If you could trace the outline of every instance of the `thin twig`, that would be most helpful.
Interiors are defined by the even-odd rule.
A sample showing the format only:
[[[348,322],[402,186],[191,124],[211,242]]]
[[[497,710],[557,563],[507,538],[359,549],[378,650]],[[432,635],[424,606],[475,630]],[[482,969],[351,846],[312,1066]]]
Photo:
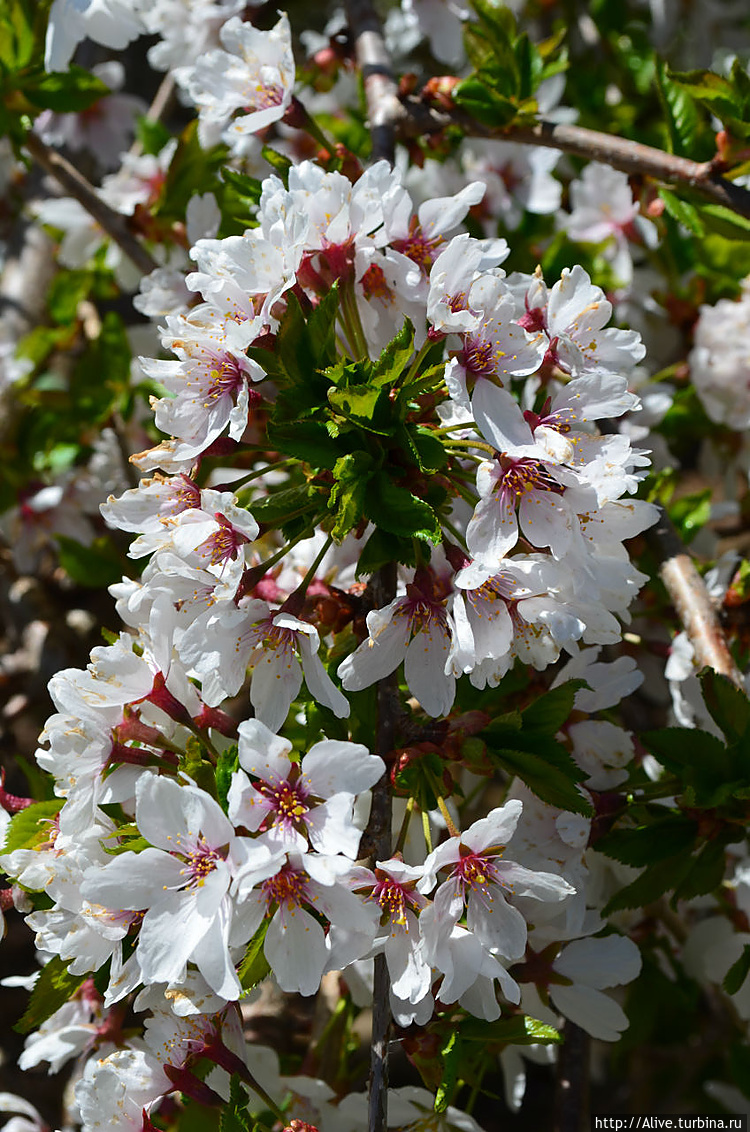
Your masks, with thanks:
[[[160,122],[170,108],[175,96],[176,84],[172,72],[168,72],[163,78],[145,115],[145,120],[152,124]],[[139,156],[143,150],[142,142],[136,138],[130,148],[130,155]]]
[[[459,126],[466,134],[555,149],[610,166],[628,174],[647,175],[665,183],[684,185],[741,215],[750,218],[750,192],[722,176],[714,162],[697,162],[627,139],[578,126],[541,119],[532,125],[513,125],[503,128],[484,125],[457,107],[449,111],[438,109],[415,97],[402,99],[392,121],[397,138],[412,138],[439,132],[451,126]]]
[[[393,69],[383,38],[380,20],[370,0],[346,0],[346,10],[357,61],[363,76],[368,116],[368,125],[372,140],[372,160],[385,159],[393,165],[395,158],[395,124],[403,114]]]
[[[662,560],[660,575],[674,604],[678,616],[693,647],[696,661],[699,667],[708,666],[732,680],[739,688],[744,688],[744,682],[730,651],[714,605],[704,582],[666,513],[662,512],[659,523],[646,534],[652,548]]]
[[[129,229],[125,218],[109,206],[85,177],[65,158],[47,145],[31,130],[27,135],[24,144],[30,154],[63,188],[81,204],[108,236],[116,242],[127,256],[144,274],[148,274],[157,268],[157,263]]]
[[[388,1050],[391,1023],[390,1002],[390,979],[385,954],[375,956],[374,965],[368,1132],[387,1132]],[[372,802],[367,831],[373,861],[389,859],[391,853],[391,826],[392,814],[388,772],[372,789]],[[395,672],[377,684],[377,710],[376,753],[384,758],[394,748],[398,716],[398,687]],[[396,563],[381,568],[370,583],[369,595],[373,608],[382,608],[394,599],[396,592]]]

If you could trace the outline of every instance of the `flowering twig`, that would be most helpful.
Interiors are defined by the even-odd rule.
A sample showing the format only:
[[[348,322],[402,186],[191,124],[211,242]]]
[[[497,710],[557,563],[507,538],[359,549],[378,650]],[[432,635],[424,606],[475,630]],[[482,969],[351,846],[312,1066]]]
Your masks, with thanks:
[[[727,677],[740,688],[744,688],[742,677],[730,651],[714,605],[709,595],[705,584],[666,513],[662,512],[660,522],[648,532],[647,537],[652,547],[662,560],[660,575],[694,650],[695,658],[699,667],[708,666]]]
[[[404,112],[398,97],[398,88],[389,56],[383,39],[380,20],[370,0],[347,0],[346,9],[357,61],[363,76],[368,115],[368,125],[372,140],[372,159],[376,160],[384,158],[393,164],[395,156],[395,127]]]
[[[24,144],[30,155],[72,196],[79,202],[106,233],[145,275],[156,269],[157,263],[129,229],[125,218],[113,209],[103,200],[90,183],[70,162],[55,150],[47,145],[31,130],[27,135]]]

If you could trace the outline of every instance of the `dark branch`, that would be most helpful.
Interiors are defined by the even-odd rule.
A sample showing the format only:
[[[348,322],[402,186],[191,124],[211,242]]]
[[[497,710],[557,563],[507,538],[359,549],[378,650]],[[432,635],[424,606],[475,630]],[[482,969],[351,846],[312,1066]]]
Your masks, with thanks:
[[[48,146],[31,130],[27,135],[24,144],[30,154],[49,174],[55,178],[64,190],[77,200],[110,238],[116,242],[127,256],[144,274],[148,274],[157,268],[158,264],[130,230],[124,217],[109,206],[85,177],[65,158]]]
[[[381,24],[373,5],[367,0],[347,0],[346,9],[357,61],[363,76],[368,115],[368,125],[372,140],[372,160],[385,159],[393,165],[395,157],[395,124],[403,112],[398,95],[398,87],[382,34]]]

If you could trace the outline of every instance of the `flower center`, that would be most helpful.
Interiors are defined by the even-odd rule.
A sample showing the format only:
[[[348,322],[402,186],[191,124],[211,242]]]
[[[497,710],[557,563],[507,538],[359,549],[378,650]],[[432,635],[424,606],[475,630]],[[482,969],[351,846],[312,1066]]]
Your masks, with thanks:
[[[309,811],[305,794],[299,785],[294,785],[285,780],[281,783],[273,784],[263,781],[256,783],[256,789],[270,801],[277,816],[277,822],[294,825],[300,822]]]
[[[210,556],[210,565],[217,565],[236,558],[242,545],[250,541],[246,536],[232,526],[228,519],[222,514],[217,512],[214,517],[220,528],[202,544],[207,550]]]
[[[564,494],[565,487],[554,479],[544,465],[538,461],[527,458],[516,459],[502,456],[500,460],[502,472],[498,480],[497,488],[504,493],[515,495],[517,499],[534,490],[551,492],[560,495]]]
[[[269,905],[275,903],[280,907],[285,906],[299,906],[305,898],[305,888],[309,878],[305,871],[296,870],[286,864],[277,874],[263,882],[262,891]]]
[[[387,282],[382,268],[377,264],[371,264],[362,276],[361,283],[366,299],[378,298],[392,305],[394,298],[393,292]]]
[[[427,237],[420,229],[416,217],[412,217],[409,235],[405,238],[391,241],[391,245],[395,250],[408,257],[420,267],[427,276],[436,257],[435,253],[442,243],[441,237]]]
[[[465,348],[459,355],[459,360],[466,370],[476,377],[489,377],[495,374],[496,370],[495,352],[491,342],[475,339],[467,338]]]
[[[204,838],[200,837],[196,848],[189,854],[185,856],[185,866],[180,873],[188,878],[187,887],[194,888],[201,887],[204,883],[207,876],[217,868],[218,864],[223,858],[220,852],[216,849],[209,847]]]
[[[245,372],[241,369],[238,359],[227,353],[216,358],[216,367],[211,369],[210,374],[211,382],[207,394],[207,400],[204,404],[205,409],[210,407],[210,401],[218,399],[228,394],[233,396],[244,383],[245,379]]]
[[[408,906],[408,897],[402,885],[388,877],[382,880],[374,887],[372,895],[383,910],[398,924],[405,925]]]

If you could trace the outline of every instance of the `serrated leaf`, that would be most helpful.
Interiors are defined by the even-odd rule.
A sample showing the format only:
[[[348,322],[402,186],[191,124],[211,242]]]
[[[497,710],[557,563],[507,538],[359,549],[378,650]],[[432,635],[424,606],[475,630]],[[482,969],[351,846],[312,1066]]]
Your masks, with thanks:
[[[328,392],[328,401],[336,411],[362,428],[379,435],[388,435],[395,424],[393,406],[388,394],[388,390],[372,383],[342,388],[330,388]]]
[[[356,578],[373,574],[383,566],[392,562],[397,562],[407,566],[416,566],[416,558],[413,541],[409,538],[400,538],[377,528],[368,538],[360,554],[356,570]]]
[[[245,992],[252,990],[270,971],[270,966],[264,952],[264,942],[271,920],[266,916],[260,926],[250,941],[237,972],[240,983]]]
[[[322,422],[309,419],[302,419],[297,421],[269,422],[267,428],[268,443],[279,452],[306,462],[314,468],[331,468],[341,454],[340,447],[330,436],[326,427]]]
[[[310,506],[311,500],[310,487],[306,484],[283,489],[253,501],[249,509],[258,522],[271,526],[276,526],[302,510],[306,510]]]
[[[741,116],[741,105],[734,87],[729,80],[710,70],[694,70],[686,72],[675,72],[668,68],[665,73],[668,79],[686,90],[695,98],[706,104],[720,117],[724,114]]]
[[[249,1095],[243,1085],[237,1073],[231,1076],[229,1100],[222,1108],[219,1123],[219,1132],[251,1132],[251,1120],[248,1110]]]
[[[51,837],[51,824],[59,813],[63,803],[60,798],[35,803],[14,814],[7,826],[3,848],[3,852],[9,853],[19,849],[29,849],[49,841]]]
[[[680,775],[684,773],[686,767],[701,769],[707,764],[719,767],[719,774],[730,769],[726,748],[719,739],[710,733],[700,729],[689,729],[673,727],[643,733],[641,737],[643,744],[670,772]]]
[[[750,944],[746,944],[743,949],[741,956],[732,965],[724,978],[722,985],[725,992],[730,995],[736,994],[741,988],[750,973]]]
[[[406,427],[404,433],[409,447],[420,470],[429,474],[439,471],[447,462],[447,454],[443,444],[429,429]]]
[[[725,676],[718,673],[712,669],[706,668],[699,675],[702,691],[705,704],[714,721],[730,743],[742,740],[750,731],[750,699]]]
[[[488,747],[491,757],[503,766],[506,771],[521,778],[541,800],[562,810],[589,816],[593,815],[593,808],[582,796],[569,776],[540,755],[527,751],[508,748]]]
[[[553,735],[559,731],[567,721],[573,709],[576,692],[587,685],[584,680],[570,680],[540,696],[523,711],[523,729],[534,729]]]
[[[434,1103],[434,1112],[439,1113],[445,1112],[453,1096],[456,1087],[461,1050],[461,1043],[457,1032],[453,1031],[449,1036],[445,1045],[441,1050],[440,1055],[442,1068],[441,1081],[436,1093]]]
[[[659,862],[646,869],[642,875],[615,894],[602,911],[602,915],[606,917],[615,911],[634,908],[641,908],[645,905],[651,903],[675,887],[683,877],[690,866],[690,857],[686,855],[678,855]]]
[[[668,214],[695,234],[701,237],[705,235],[705,226],[696,207],[692,204],[678,197],[670,190],[659,188],[659,195],[664,203]]]
[[[26,1034],[37,1029],[69,1000],[87,977],[87,974],[71,975],[66,964],[57,956],[53,956],[51,960],[43,967],[31,993],[31,997],[27,1008],[21,1019],[12,1027],[17,1033]]]
[[[704,845],[697,854],[689,860],[688,866],[679,882],[674,887],[673,903],[681,899],[687,900],[715,891],[722,882],[726,869],[726,856],[725,849],[727,841],[736,837],[736,833],[728,833],[720,836]]]
[[[216,796],[223,810],[228,812],[228,794],[233,774],[239,768],[238,747],[236,743],[221,751],[217,761],[215,774],[216,782]]]
[[[696,822],[681,816],[675,815],[660,819],[635,829],[620,829],[612,831],[596,842],[597,851],[631,866],[644,867],[664,858],[690,850],[694,844],[698,827]]]
[[[331,532],[334,541],[340,544],[348,533],[358,525],[362,515],[367,484],[373,472],[373,461],[369,454],[362,452],[355,452],[338,459],[334,467],[334,482],[329,499],[329,509],[336,513],[336,520]]]
[[[372,384],[379,386],[393,385],[403,372],[414,353],[414,328],[410,320],[406,318],[402,327],[389,343],[384,347],[373,367],[369,379]]]
[[[380,472],[368,482],[365,497],[365,513],[377,526],[391,533],[404,537],[412,537],[430,541],[436,544],[440,543],[442,536],[442,530],[437,516],[429,505],[415,496],[405,488],[395,484],[385,472]]]
[[[487,85],[486,79],[477,75],[472,75],[460,83],[452,92],[454,101],[480,122],[486,125],[499,127],[509,125],[517,115],[518,107],[506,97],[502,96]]]
[[[656,68],[657,87],[666,121],[669,151],[680,156],[688,156],[694,153],[700,122],[698,111],[693,98],[689,91],[670,77],[663,61],[659,61]]]

